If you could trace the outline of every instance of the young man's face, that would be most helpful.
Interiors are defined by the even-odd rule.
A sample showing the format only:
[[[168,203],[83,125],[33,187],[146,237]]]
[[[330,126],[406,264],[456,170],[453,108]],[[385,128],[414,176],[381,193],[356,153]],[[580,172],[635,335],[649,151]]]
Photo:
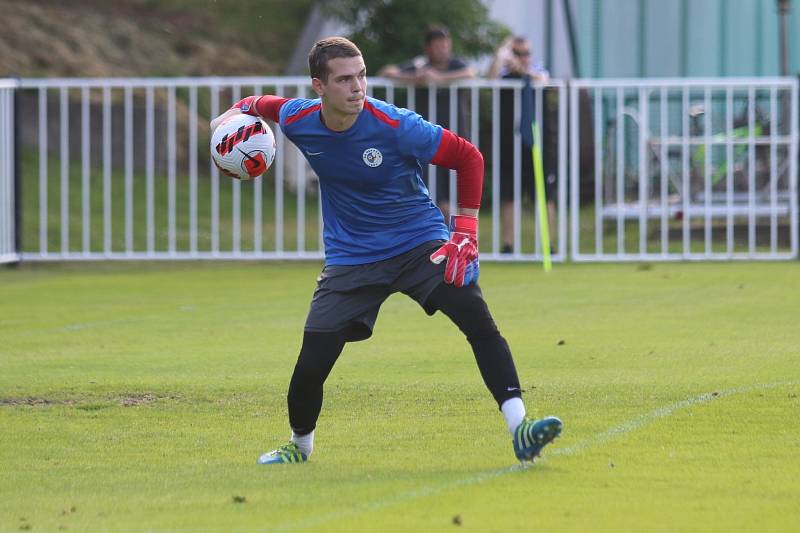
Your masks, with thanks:
[[[343,114],[359,114],[363,108],[367,85],[365,64],[362,56],[334,58],[328,61],[328,76],[325,82],[316,78],[312,80],[312,85],[315,91],[323,100],[324,105],[333,111]]]
[[[432,63],[442,63],[449,60],[451,52],[452,46],[450,38],[446,37],[440,37],[432,40],[430,42],[426,47],[426,53]]]

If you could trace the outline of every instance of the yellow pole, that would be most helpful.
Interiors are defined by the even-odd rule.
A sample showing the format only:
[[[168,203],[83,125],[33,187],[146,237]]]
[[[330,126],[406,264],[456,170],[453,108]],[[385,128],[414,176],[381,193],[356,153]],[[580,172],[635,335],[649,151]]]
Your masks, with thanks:
[[[533,141],[532,154],[536,195],[539,214],[539,221],[542,247],[543,265],[545,272],[549,272],[552,267],[550,252],[549,221],[545,191],[544,176],[542,159],[540,134],[537,122],[532,122]]]

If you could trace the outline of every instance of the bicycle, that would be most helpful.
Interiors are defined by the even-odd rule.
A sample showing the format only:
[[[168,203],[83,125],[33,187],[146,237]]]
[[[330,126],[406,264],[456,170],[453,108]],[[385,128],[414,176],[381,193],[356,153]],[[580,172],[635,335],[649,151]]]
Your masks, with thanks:
[[[778,194],[778,201],[788,202],[788,192],[776,193],[777,182],[788,181],[789,169],[788,150],[780,157],[774,173],[776,184],[772,183],[771,125],[768,116],[756,105],[751,129],[747,106],[726,127],[728,131],[708,134],[704,131],[712,124],[703,104],[690,106],[688,113],[690,127],[689,136],[658,136],[649,130],[641,135],[642,121],[636,108],[624,106],[606,122],[603,144],[605,155],[602,169],[604,186],[602,191],[604,204],[617,204],[629,197],[639,199],[640,183],[639,154],[642,137],[645,141],[648,202],[659,198],[665,191],[668,205],[705,203],[707,194],[711,203],[724,203],[731,199],[736,203],[749,202],[753,196],[756,203],[770,203],[772,194]],[[618,120],[615,116],[621,116],[624,122],[623,138],[629,140],[633,137],[635,141],[622,147],[622,162],[617,158]],[[662,173],[666,176],[666,192],[662,186]],[[679,214],[680,208],[671,208],[671,214]],[[621,185],[618,179],[621,165],[623,176]],[[752,176],[750,158],[751,147],[753,151]],[[652,191],[659,191],[657,198],[651,198]],[[684,176],[689,177],[689,183],[684,185]]]

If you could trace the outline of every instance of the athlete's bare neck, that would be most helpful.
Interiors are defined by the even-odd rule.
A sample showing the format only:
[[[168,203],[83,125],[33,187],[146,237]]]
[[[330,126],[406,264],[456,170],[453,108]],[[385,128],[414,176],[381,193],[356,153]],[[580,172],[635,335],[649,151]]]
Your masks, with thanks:
[[[328,129],[338,132],[342,132],[350,128],[355,122],[358,117],[358,114],[346,113],[340,113],[323,105],[321,111],[322,121]]]

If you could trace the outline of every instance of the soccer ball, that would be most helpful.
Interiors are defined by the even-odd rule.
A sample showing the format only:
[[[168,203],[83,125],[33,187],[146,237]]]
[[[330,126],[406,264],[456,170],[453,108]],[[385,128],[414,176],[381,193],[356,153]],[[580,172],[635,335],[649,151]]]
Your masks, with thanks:
[[[211,155],[218,168],[225,174],[233,178],[244,180],[252,180],[263,174],[273,162],[276,151],[275,138],[272,131],[266,123],[258,117],[242,114],[236,114],[223,121],[214,131],[210,143]]]

